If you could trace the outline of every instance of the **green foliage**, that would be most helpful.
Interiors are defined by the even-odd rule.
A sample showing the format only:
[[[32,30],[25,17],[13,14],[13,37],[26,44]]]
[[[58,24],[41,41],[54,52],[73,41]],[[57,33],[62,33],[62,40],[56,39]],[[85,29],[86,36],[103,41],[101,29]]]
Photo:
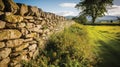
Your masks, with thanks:
[[[92,18],[92,22],[94,23],[97,17],[100,17],[105,15],[105,11],[106,13],[107,11],[106,7],[109,5],[112,5],[113,0],[81,0],[75,7],[75,8],[82,9],[82,12],[80,12],[84,15],[93,17]]]
[[[85,24],[87,22],[87,18],[83,15],[78,16],[80,17],[74,17],[71,19],[78,23],[83,24]]]
[[[61,32],[55,34],[50,37],[49,41],[46,45],[46,48],[42,51],[41,52],[41,53],[36,60],[34,60],[31,62],[30,63],[32,66],[29,67],[35,67],[35,66],[32,65],[37,65],[36,67],[38,66],[39,67],[89,67],[94,65],[96,61],[95,58],[95,57],[91,50],[91,45],[87,43],[89,43],[88,39],[87,34],[86,28],[81,25],[77,24],[72,25],[70,28],[68,28]],[[24,65],[26,65],[25,63]]]

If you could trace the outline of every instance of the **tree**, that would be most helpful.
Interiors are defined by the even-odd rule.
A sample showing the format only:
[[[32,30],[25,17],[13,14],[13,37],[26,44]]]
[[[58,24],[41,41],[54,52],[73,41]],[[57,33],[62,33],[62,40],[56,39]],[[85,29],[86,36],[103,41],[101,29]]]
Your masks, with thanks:
[[[87,20],[86,16],[82,15],[81,15],[77,17],[74,17],[71,19],[78,23],[84,24],[88,21]]]
[[[120,17],[117,17],[117,19],[119,22],[120,24]]]
[[[87,16],[91,16],[92,18],[92,23],[96,23],[95,22],[97,18],[97,17],[101,17],[105,15],[105,12],[107,12],[107,8],[105,7],[112,5],[113,3],[112,4],[113,0],[81,0],[75,7],[75,8],[80,9],[82,9],[82,11],[83,12],[79,13]]]

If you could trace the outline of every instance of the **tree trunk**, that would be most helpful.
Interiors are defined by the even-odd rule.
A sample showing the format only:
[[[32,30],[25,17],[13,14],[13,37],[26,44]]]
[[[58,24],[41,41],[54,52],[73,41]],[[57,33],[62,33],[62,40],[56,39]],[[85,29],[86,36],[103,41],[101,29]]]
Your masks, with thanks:
[[[94,24],[96,20],[96,17],[92,17],[92,23]]]

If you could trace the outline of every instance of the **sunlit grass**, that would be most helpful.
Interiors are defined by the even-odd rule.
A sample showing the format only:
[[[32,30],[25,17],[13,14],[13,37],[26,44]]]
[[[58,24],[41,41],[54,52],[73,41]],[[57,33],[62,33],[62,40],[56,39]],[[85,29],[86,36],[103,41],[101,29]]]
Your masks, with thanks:
[[[78,23],[74,24],[68,28],[66,28],[61,32],[55,33],[57,34],[51,35],[51,36],[46,46],[45,50],[41,51],[41,53],[36,60],[31,61],[29,64],[31,64],[31,66],[46,67],[119,67],[120,53],[120,27],[118,26],[90,26],[78,24],[76,24]],[[26,66],[27,67],[28,63]]]

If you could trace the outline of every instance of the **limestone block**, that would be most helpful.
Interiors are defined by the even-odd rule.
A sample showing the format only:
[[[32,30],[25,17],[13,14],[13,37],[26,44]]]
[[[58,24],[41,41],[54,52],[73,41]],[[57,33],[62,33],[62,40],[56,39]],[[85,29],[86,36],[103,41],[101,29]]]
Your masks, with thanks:
[[[3,0],[0,0],[0,11],[4,11],[5,6]]]
[[[17,3],[17,4],[19,7],[20,8],[18,12],[16,13],[19,15],[26,16],[26,14],[28,11],[28,6],[24,4]]]
[[[4,20],[10,23],[18,23],[22,21],[23,21],[23,17],[18,15],[13,15],[12,13],[8,12],[6,12],[5,15]]]
[[[7,47],[12,47],[10,48],[16,47],[22,44],[23,43],[23,39],[17,39],[13,40],[8,40],[6,43]]]
[[[28,38],[23,40],[25,41],[23,42],[29,42],[33,41],[33,38]]]
[[[29,43],[24,43],[22,44],[18,47],[15,48],[15,51],[21,51],[29,46]]]
[[[8,63],[10,62],[10,58],[8,57],[6,58],[1,61],[0,62],[0,67],[8,67]]]
[[[6,22],[6,27],[9,28],[17,28],[17,24],[7,23]]]
[[[18,27],[21,28],[25,27],[26,25],[26,23],[18,23]]]
[[[29,51],[31,51],[37,48],[37,44],[33,44],[28,47]]]
[[[6,22],[0,20],[0,29],[5,28],[5,26]]]
[[[33,59],[35,59],[39,53],[39,49],[38,49],[34,52],[33,57]]]
[[[4,42],[0,42],[0,48],[1,48],[5,47],[5,43]]]
[[[27,23],[26,26],[26,28],[30,29],[28,28],[34,28],[35,26],[35,24],[31,23]]]
[[[22,33],[17,30],[7,29],[5,30],[0,30],[0,40],[11,39],[20,38],[22,34],[20,34]]]
[[[5,48],[1,50],[0,53],[0,59],[4,59],[4,58],[8,57],[11,52],[11,48]]]
[[[12,58],[16,57],[20,55],[26,55],[28,52],[28,50],[23,50],[21,51],[15,52],[10,54],[10,57],[14,57]]]
[[[5,5],[5,11],[15,13],[17,12],[19,8],[17,4],[12,0],[3,0],[3,1]]]
[[[33,16],[25,16],[24,19],[29,19],[27,20],[32,19],[33,19]]]
[[[24,37],[29,38],[36,37],[37,35],[37,33],[31,33],[29,34],[28,34]]]
[[[25,28],[21,28],[21,30],[20,30],[23,35],[27,35],[28,34],[28,30]]]
[[[28,6],[28,15],[31,16],[35,16],[39,17],[40,15],[39,9],[35,6]]]

